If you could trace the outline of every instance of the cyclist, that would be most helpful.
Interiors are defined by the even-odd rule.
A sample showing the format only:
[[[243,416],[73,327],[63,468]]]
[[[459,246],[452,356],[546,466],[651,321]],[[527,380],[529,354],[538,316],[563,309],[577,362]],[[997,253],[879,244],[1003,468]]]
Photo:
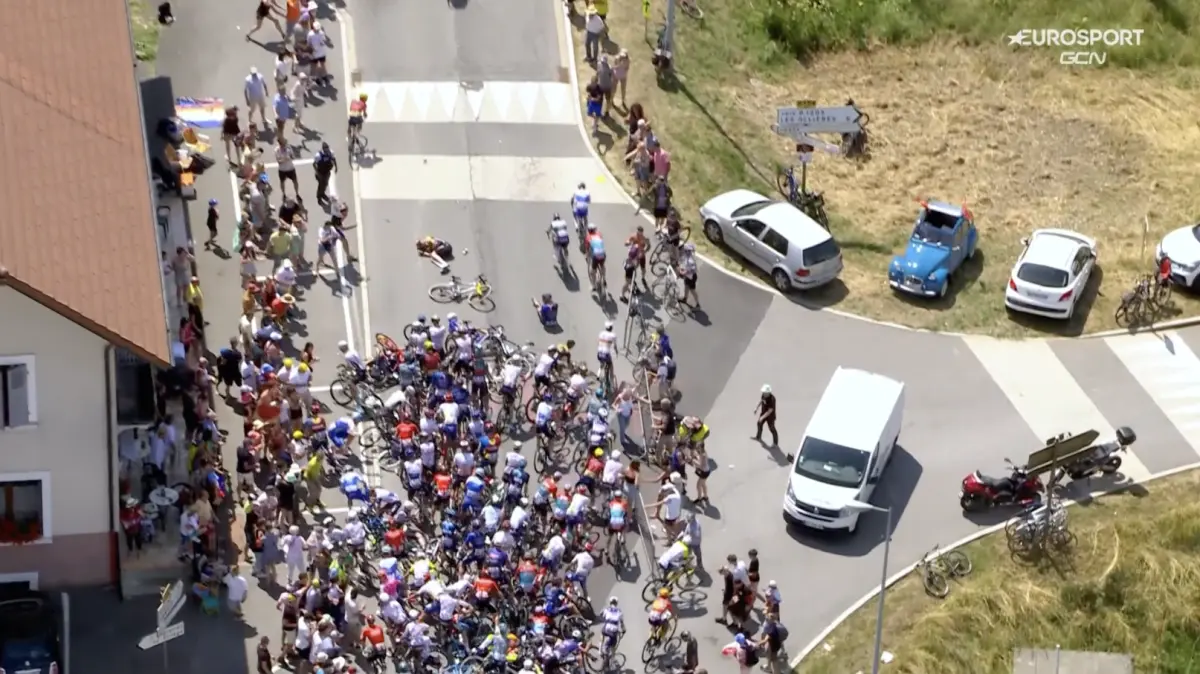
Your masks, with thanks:
[[[598,285],[604,277],[604,268],[606,255],[604,243],[601,235],[596,225],[593,223],[588,225],[588,234],[586,238],[590,262],[589,271],[589,275],[594,285]]]
[[[600,618],[602,625],[603,642],[602,651],[615,651],[622,635],[625,631],[623,616],[617,597],[613,596],[609,598],[607,607],[602,611]]]
[[[616,335],[614,331],[614,322],[611,320],[605,320],[604,329],[598,334],[597,357],[601,367],[599,374],[603,377],[606,369],[611,375],[612,361],[613,355],[616,350]]]
[[[596,561],[592,554],[593,548],[593,543],[587,543],[582,551],[576,554],[572,560],[574,568],[566,573],[565,577],[567,581],[578,583],[583,595],[590,604],[591,599],[588,594],[587,583],[588,578],[591,572],[595,568]]]
[[[439,269],[444,274],[449,272],[449,265],[446,258],[451,256],[452,250],[452,246],[447,242],[431,236],[427,236],[417,240],[416,246],[419,256],[429,258]]]
[[[568,254],[569,242],[570,244],[568,224],[555,212],[546,233],[551,237],[552,242],[555,249],[556,258],[565,265]]]
[[[342,354],[344,363],[348,366],[352,374],[354,383],[359,383],[365,380],[367,375],[367,364],[357,352],[351,348],[346,340],[341,340],[338,344],[338,350]]]
[[[682,299],[683,304],[699,308],[700,305],[696,289],[698,273],[698,267],[695,255],[695,246],[690,242],[684,245],[683,254],[678,263],[677,271],[684,284],[684,295]]]
[[[603,471],[605,463],[604,458],[604,450],[597,446],[593,451],[592,456],[588,457],[581,472],[579,484],[589,490],[594,490],[598,479]]]
[[[577,187],[570,200],[571,209],[578,228],[581,233],[588,224],[588,213],[591,201],[590,194],[584,182],[580,182]]]
[[[588,436],[588,444],[593,447],[599,448],[607,445],[609,438],[610,428],[608,423],[609,411],[607,407],[601,407],[591,419],[591,424]]]
[[[385,643],[385,634],[383,628],[377,624],[375,615],[367,615],[365,619],[366,625],[360,635],[360,642],[362,646],[362,652],[369,664],[386,658],[388,653]]]
[[[481,654],[490,653],[484,665],[484,671],[498,671],[503,672],[507,669],[508,652],[512,645],[510,640],[514,636],[509,634],[507,627],[497,618],[494,624],[494,629],[479,645],[476,652]]]
[[[369,501],[369,488],[364,477],[352,468],[347,466],[345,472],[341,475],[340,482],[340,489],[347,500],[347,508],[353,508],[355,500],[365,503]]]
[[[541,301],[534,299],[530,299],[537,313],[539,320],[543,327],[552,327],[558,325],[557,320],[558,304],[554,302],[550,293],[546,293],[541,296]]]
[[[710,433],[710,429],[700,418],[693,416],[688,416],[683,419],[679,427],[677,440],[679,445],[697,449],[703,448],[704,444]]]
[[[665,635],[669,621],[673,616],[673,608],[670,598],[671,592],[669,588],[661,588],[658,593],[658,597],[653,601],[648,609],[648,620],[650,628],[650,639],[661,642]]]
[[[551,440],[555,437],[555,432],[553,422],[555,414],[555,407],[551,404],[552,396],[546,393],[538,404],[536,409],[535,418],[535,425],[537,434]]]
[[[368,94],[364,93],[360,93],[357,100],[351,102],[349,108],[349,112],[347,136],[349,140],[349,144],[352,149],[358,138],[359,133],[367,116],[367,108]]]
[[[627,238],[625,243],[627,253],[624,265],[625,278],[620,297],[621,301],[628,301],[627,297],[630,289],[635,284],[634,277],[637,270],[642,270],[641,278],[643,289],[648,290],[645,273],[646,265],[646,257],[648,249],[648,242],[640,225],[636,233]]]
[[[690,536],[685,535],[676,541],[658,558],[657,562],[661,576],[665,579],[674,571],[682,568],[691,561],[691,548],[692,540]]]
[[[566,400],[564,407],[564,414],[568,417],[573,416],[578,407],[579,402],[588,391],[588,381],[584,376],[577,372],[571,374],[565,394]]]
[[[533,375],[535,385],[539,393],[551,384],[551,372],[556,364],[559,352],[558,346],[549,346],[545,354],[540,356],[534,368]]]
[[[618,491],[613,493],[608,506],[608,522],[606,543],[606,547],[613,537],[623,532],[629,512],[629,502],[623,493]]]
[[[500,379],[501,381],[501,388],[500,388],[503,404],[507,406],[513,404],[517,393],[517,387],[520,382],[522,374],[522,367],[520,359],[514,356],[507,361],[502,370]]]

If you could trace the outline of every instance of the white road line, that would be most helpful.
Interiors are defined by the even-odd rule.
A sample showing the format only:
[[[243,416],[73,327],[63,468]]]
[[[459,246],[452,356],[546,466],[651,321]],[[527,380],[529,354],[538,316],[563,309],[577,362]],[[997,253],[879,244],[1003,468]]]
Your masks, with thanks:
[[[573,192],[581,179],[588,184],[593,204],[613,204],[626,205],[628,201],[620,188],[607,178],[590,157],[563,158],[508,156],[450,156],[380,155],[381,161],[368,170],[360,171],[360,190],[362,199],[389,200],[461,201],[482,200],[541,202],[560,202]]]
[[[310,393],[318,394],[327,393],[330,391],[331,387],[329,386],[313,386],[309,388]]]
[[[314,163],[314,158],[300,158],[293,160],[293,166],[306,166]],[[265,163],[263,167],[269,170],[278,168],[278,163]]]
[[[1045,440],[1064,432],[1078,433],[1090,429],[1098,431],[1103,442],[1111,440],[1115,434],[1113,428],[1053,352],[1048,343],[1042,340],[1014,341],[972,336],[963,339],[1020,415],[1039,438]],[[1140,482],[1150,477],[1150,472],[1133,451],[1127,449],[1120,472],[1130,480]],[[1024,462],[1027,456],[1012,456],[1015,462]]]
[[[1105,338],[1105,342],[1126,368],[1194,450],[1200,455],[1200,361],[1178,333],[1165,331],[1154,334],[1127,335]]]
[[[371,327],[366,260],[367,256],[364,230],[366,225],[362,203],[360,173],[361,168],[357,163],[351,162],[352,193],[351,197],[359,225],[355,228],[358,253],[358,269],[360,280],[358,295],[361,325],[363,332],[363,339],[369,344],[373,337]],[[357,67],[356,43],[352,19],[344,10],[340,10],[341,17],[340,24],[344,56],[343,63],[345,71],[344,76],[348,87],[351,82],[352,74]]]
[[[393,81],[389,82],[362,82],[358,89],[369,96],[369,122],[376,123],[496,123],[511,124],[576,125],[576,117],[571,101],[577,95],[570,83],[498,81],[469,85],[456,81],[425,82],[414,81]]]

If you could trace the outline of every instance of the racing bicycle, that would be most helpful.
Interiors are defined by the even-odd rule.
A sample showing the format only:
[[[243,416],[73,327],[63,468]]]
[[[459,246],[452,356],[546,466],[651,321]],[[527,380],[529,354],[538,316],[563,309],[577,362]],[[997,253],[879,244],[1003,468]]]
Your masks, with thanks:
[[[492,289],[485,275],[479,274],[474,282],[466,283],[460,277],[452,276],[449,282],[434,285],[429,288],[428,295],[433,301],[440,303],[461,302],[466,300],[470,306],[481,312],[489,312],[495,309],[494,301],[490,297]]]
[[[641,655],[643,663],[647,665],[657,657],[677,651],[682,644],[682,640],[675,637],[677,622],[676,616],[672,613],[671,617],[665,622],[657,626],[647,638],[644,644]]]
[[[547,237],[551,244],[554,251],[555,259],[560,269],[565,271],[568,267],[568,256],[569,242],[563,245],[559,245],[555,239],[555,235],[552,229],[548,227],[546,231]]]
[[[652,293],[660,300],[663,309],[669,316],[680,318],[684,315],[679,297],[680,293],[680,278],[674,266],[668,266],[661,277],[655,281],[651,289]]]
[[[666,267],[674,266],[678,263],[681,247],[690,240],[691,227],[685,225],[680,227],[678,234],[678,244],[672,243],[662,232],[656,232],[655,236],[657,241],[650,255],[650,268],[653,274],[661,276],[665,272]]]
[[[829,229],[829,222],[825,207],[825,201],[822,193],[807,190],[801,186],[801,182],[797,179],[793,167],[789,166],[780,170],[777,176],[777,186],[779,191],[790,202],[827,230]]]
[[[653,602],[661,589],[666,588],[673,590],[694,587],[698,580],[696,576],[696,568],[694,555],[689,554],[685,562],[678,567],[671,570],[663,575],[656,565],[656,573],[644,583],[641,594],[647,605]]]

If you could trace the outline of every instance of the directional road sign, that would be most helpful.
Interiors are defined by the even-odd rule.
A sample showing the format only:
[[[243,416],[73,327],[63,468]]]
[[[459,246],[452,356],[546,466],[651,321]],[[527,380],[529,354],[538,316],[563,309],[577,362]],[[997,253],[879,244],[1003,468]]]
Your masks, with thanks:
[[[818,133],[854,133],[863,130],[860,123],[861,113],[855,106],[848,105],[835,107],[797,107],[777,108],[776,133],[792,136],[801,134]]]
[[[164,588],[156,615],[157,629],[161,632],[174,619],[186,601],[186,596],[183,589],[182,581],[177,581],[172,585]]]
[[[144,636],[138,643],[138,647],[143,650],[147,650],[165,643],[181,636],[185,633],[185,624],[181,622],[166,627],[166,628]]]

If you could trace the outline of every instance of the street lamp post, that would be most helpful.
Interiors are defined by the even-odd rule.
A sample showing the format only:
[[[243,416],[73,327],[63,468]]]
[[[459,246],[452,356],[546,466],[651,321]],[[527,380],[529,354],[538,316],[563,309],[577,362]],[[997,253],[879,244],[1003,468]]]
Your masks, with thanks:
[[[886,514],[885,537],[877,613],[876,628],[874,638],[872,674],[879,674],[882,654],[882,637],[886,594],[888,575],[888,566],[890,547],[890,541],[892,534],[892,510],[890,506],[886,508],[859,501],[852,501],[849,507],[861,513],[866,511],[881,512]]]

